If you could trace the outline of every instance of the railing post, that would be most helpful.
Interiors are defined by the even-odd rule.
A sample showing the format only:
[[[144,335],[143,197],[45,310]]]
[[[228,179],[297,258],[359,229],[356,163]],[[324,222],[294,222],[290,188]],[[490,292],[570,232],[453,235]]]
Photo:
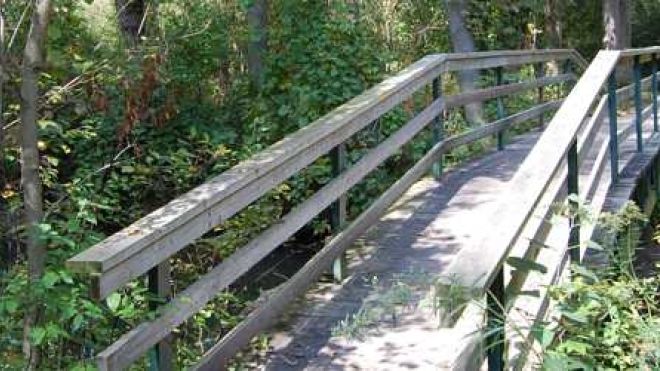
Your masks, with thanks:
[[[504,370],[505,360],[505,311],[506,305],[505,300],[504,271],[501,266],[487,294],[487,327],[488,335],[486,339],[488,369],[490,371],[499,371]]]
[[[634,64],[633,68],[634,72],[634,93],[635,115],[635,122],[637,145],[637,151],[642,153],[643,149],[642,114],[642,99],[641,92],[642,88],[641,77],[641,65],[639,56],[634,56]]]
[[[505,117],[506,115],[502,97],[498,97],[496,101],[497,103],[497,119],[499,120]],[[503,150],[505,145],[505,132],[506,131],[502,130],[497,133],[497,150]],[[496,85],[503,85],[503,67],[497,67],[495,71],[496,71]]]
[[[161,263],[149,271],[148,276],[148,288],[150,293],[160,300],[151,301],[150,308],[153,312],[163,303],[159,301],[168,301],[171,295],[170,274],[171,269],[169,260],[166,260]],[[174,369],[173,358],[174,360],[171,339],[170,335],[160,342],[150,351],[148,356],[149,362],[149,371],[168,371]]]
[[[332,204],[330,212],[331,212],[330,224],[332,233],[335,234],[339,232],[344,225],[346,220],[347,206],[347,196],[344,194]],[[346,167],[346,149],[345,144],[342,143],[336,147],[331,151],[332,172],[334,177],[338,176]],[[344,252],[339,257],[334,260],[332,268],[333,277],[336,282],[341,282],[345,278],[346,262],[346,256]]]
[[[569,207],[572,212],[572,216],[569,227],[570,228],[568,245],[570,261],[572,263],[580,263],[580,221],[578,215],[578,203],[574,200],[569,200]],[[579,186],[578,182],[579,176],[579,169],[577,144],[577,140],[574,141],[569,149],[567,157],[567,190],[568,195],[579,195]]]
[[[618,151],[618,140],[617,133],[618,129],[617,120],[617,101],[616,92],[617,88],[616,75],[616,69],[613,69],[608,79],[608,100],[609,122],[609,134],[610,156],[611,178],[612,184],[617,183],[618,173],[618,164],[619,160]]]
[[[653,122],[654,132],[659,132],[658,121],[658,113],[657,92],[658,88],[657,81],[658,63],[657,56],[654,52],[652,55],[652,75],[651,82],[652,100],[653,118]]]
[[[434,144],[438,143],[444,139],[444,125],[443,114],[442,111],[439,115],[434,118],[432,127],[433,137],[433,142]],[[434,79],[432,83],[432,95],[434,101],[438,99],[442,96],[442,82],[441,75],[440,75]],[[435,179],[439,179],[443,172],[443,159],[441,155],[437,161],[433,165],[432,169],[432,173]]]
[[[536,79],[538,79],[542,78],[545,74],[544,68],[544,64],[542,63],[537,63],[535,67],[535,75]],[[542,86],[538,88],[538,100],[537,104],[542,104],[544,101],[544,87]],[[542,113],[540,116],[539,114],[539,128],[542,130],[544,127],[544,117]]]

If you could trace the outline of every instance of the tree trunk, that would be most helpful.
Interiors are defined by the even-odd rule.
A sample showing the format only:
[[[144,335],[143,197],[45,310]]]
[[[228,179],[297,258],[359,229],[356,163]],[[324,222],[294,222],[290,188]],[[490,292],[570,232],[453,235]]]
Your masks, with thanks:
[[[264,60],[267,50],[267,0],[254,0],[247,12],[247,19],[249,34],[249,40],[247,48],[247,65],[251,81],[256,88],[260,89],[264,79]]]
[[[632,35],[630,17],[630,5],[629,0],[603,0],[603,7],[604,36],[603,41],[605,49],[618,50],[628,48],[631,46]]]
[[[454,52],[460,53],[465,52],[472,52],[476,51],[475,43],[472,35],[466,25],[465,15],[467,8],[468,0],[445,0],[447,8],[447,12],[449,20],[449,26],[450,36]],[[476,89],[479,76],[478,70],[467,70],[459,72],[459,84],[461,92],[466,92]],[[484,122],[482,105],[478,103],[470,104],[465,106],[466,118],[470,125],[479,125]]]
[[[118,23],[121,33],[130,45],[134,46],[139,42],[140,36],[144,34],[146,26],[145,18],[146,7],[145,0],[115,0],[115,5],[118,19]]]
[[[26,40],[22,67],[21,104],[21,180],[23,191],[23,195],[27,241],[26,245],[29,276],[32,282],[38,280],[43,274],[45,266],[46,251],[44,246],[39,239],[38,225],[43,219],[42,188],[39,173],[38,129],[37,125],[38,111],[38,79],[45,60],[45,44],[51,8],[51,0],[34,0],[30,31]],[[24,328],[24,351],[30,369],[36,369],[39,362],[38,349],[29,342],[29,334],[38,317],[38,304],[26,309]]]
[[[562,48],[563,44],[562,31],[562,25],[560,15],[562,12],[560,8],[562,0],[546,0],[544,5],[545,25],[545,47],[554,49],[557,48]],[[559,64],[555,61],[551,61],[546,64],[550,74],[559,74]]]
[[[5,190],[7,183],[7,179],[5,165],[5,153],[4,144],[5,140],[4,119],[4,103],[5,59],[5,0],[0,0],[0,192]],[[9,267],[13,262],[11,246],[9,242],[9,205],[0,194],[0,246],[2,246],[2,251],[0,251],[0,270],[4,266]]]

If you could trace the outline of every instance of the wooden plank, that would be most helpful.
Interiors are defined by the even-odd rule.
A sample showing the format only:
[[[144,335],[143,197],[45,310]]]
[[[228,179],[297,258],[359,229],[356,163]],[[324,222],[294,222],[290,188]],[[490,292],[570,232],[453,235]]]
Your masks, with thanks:
[[[506,258],[551,180],[558,170],[567,153],[569,146],[576,136],[611,71],[615,68],[619,58],[619,51],[601,51],[572,90],[565,102],[558,111],[535,147],[523,163],[511,182],[507,192],[503,196],[494,214],[499,216],[485,232],[481,242],[473,248],[462,249],[444,274],[447,284],[463,286],[470,289],[478,295],[483,295]]]
[[[533,50],[501,51],[462,53],[448,54],[442,72],[449,72],[473,69],[485,69],[497,67],[515,66],[557,60],[569,59],[574,57],[573,50],[567,49],[537,49]]]
[[[555,76],[549,76],[526,82],[516,83],[476,90],[446,97],[446,108],[454,108],[468,104],[496,98],[525,91],[531,89],[569,81],[577,79],[574,74],[563,74]]]
[[[633,56],[649,55],[649,56],[654,53],[660,53],[660,46],[653,46],[651,47],[640,48],[626,49],[621,51],[621,57],[624,58],[635,57]]]
[[[619,104],[624,101],[631,100],[634,95],[634,84],[630,84],[617,90],[617,103]],[[647,88],[651,86],[652,75],[643,79],[642,80],[642,88]]]
[[[456,135],[448,138],[442,142],[443,150],[445,152],[460,146],[488,137],[514,125],[536,118],[540,115],[549,111],[559,108],[564,100],[554,100],[521,112],[509,116],[505,118],[479,127],[465,133]]]
[[[291,278],[266,298],[261,305],[248,315],[246,319],[233,329],[217,344],[205,354],[197,367],[200,370],[212,370],[220,368],[238,351],[249,342],[252,337],[270,325],[276,318],[294,299],[305,291],[326,268],[333,259],[340,254],[373,225],[406,190],[428,171],[433,163],[443,151],[444,142],[437,144],[417,163],[409,170],[352,223],[343,231],[335,237]]]
[[[170,232],[190,223],[192,219],[202,214],[209,214],[204,217],[209,229],[232,215],[215,215],[205,211],[258,179],[265,178],[271,171],[281,175],[285,179],[337,145],[406,98],[414,91],[426,84],[441,71],[449,55],[458,60],[469,58],[467,54],[444,55],[446,54],[428,56],[413,64],[398,74],[377,85],[316,121],[242,163],[180,197],[105,240],[68,261],[69,268],[75,271],[94,273],[103,273],[148,246],[175,241],[178,245],[190,243],[194,237],[177,238]],[[473,54],[473,58],[497,59],[497,63],[513,63],[510,58],[520,58],[530,52],[486,52]],[[284,174],[279,167],[296,156],[305,157]],[[564,55],[566,51],[553,51],[533,52],[533,58],[549,58],[549,56]],[[267,189],[256,187],[263,190],[243,200],[242,204],[247,205],[265,193]],[[307,150],[321,147],[323,151],[316,150],[312,155],[303,153]],[[177,246],[171,254],[183,247]],[[203,221],[195,220],[196,224]]]
[[[160,315],[156,320],[143,323],[134,331],[129,332],[100,354],[98,358],[99,366],[125,367],[136,360],[148,349],[166,336],[174,329],[197,312],[221,291],[227,287],[291,236],[303,226],[392,155],[424,128],[436,116],[444,109],[444,102],[439,98],[403,127],[389,137],[385,141],[369,152],[357,163],[325,186],[304,202],[296,207],[276,224],[269,228],[199,279],[162,309]]]
[[[104,272],[143,250],[157,245],[171,255],[212,227],[225,220],[269,190],[264,184],[277,184],[294,174],[408,97],[411,93],[430,82],[437,73],[445,56],[425,57],[391,78],[379,84],[311,124],[213,179],[180,197],[105,240],[68,261],[67,266],[76,271],[99,273]],[[232,197],[241,199],[233,200],[235,211],[219,213],[217,206]],[[193,224],[202,224],[208,227],[202,232],[183,234]],[[252,192],[244,192],[238,198],[234,194],[262,180],[263,184],[254,185]],[[172,244],[168,249],[163,244]]]
[[[367,230],[375,221],[379,219],[396,200],[416,181],[427,172],[434,160],[445,151],[470,141],[466,135],[452,137],[434,146],[426,155],[343,232],[336,237],[297,273],[274,293],[267,297],[262,304],[206,354],[200,363],[199,369],[204,370],[216,368],[225,363],[238,351],[256,334],[269,326],[274,318],[296,297],[306,290],[322,272],[326,261],[331,261],[336,255],[340,254]],[[532,113],[527,112],[523,114],[519,114],[507,121],[508,125],[535,117]],[[537,116],[541,113],[557,107],[560,102],[549,102],[532,112]],[[503,125],[497,122],[472,138],[481,138],[489,136],[488,131]]]
[[[371,151],[352,167],[324,187],[280,220],[281,221],[264,232],[197,281],[178,296],[164,309],[156,320],[141,324],[138,331],[131,331],[99,355],[99,363],[124,367],[139,358],[141,354],[163,338],[184,321],[192,316],[214,297],[292,235],[316,215],[327,207],[342,194],[356,184],[387,158],[392,155],[427,125],[444,107],[442,100],[437,100],[385,141]],[[511,116],[478,129],[474,132],[451,137],[439,145],[442,152],[472,141],[487,137],[496,131],[537,117],[545,112],[558,108],[562,101],[553,101]]]
[[[341,107],[337,110],[340,114],[338,119],[336,113],[321,119],[310,126],[318,128],[312,132],[318,135],[328,134],[310,147],[300,143],[304,139],[308,144],[313,141],[304,129],[272,147],[266,151],[270,158],[262,153],[181,197],[67,262],[68,266],[74,270],[108,275],[97,281],[101,284],[95,288],[95,296],[102,298],[118,287],[146,272],[160,261],[172,255],[214,226],[227,219],[272,188],[347,138],[371,120],[375,114],[382,114],[384,104],[388,109],[428,80],[440,60],[424,60],[412,66],[413,73],[408,69],[396,77],[388,80],[391,96],[382,105],[357,112],[344,112]],[[376,93],[382,95],[383,88],[363,94],[369,97],[357,103],[369,105]],[[347,126],[344,130],[327,131],[327,126],[340,127]],[[120,263],[136,259],[129,267]],[[407,81],[407,85],[402,88],[401,81]],[[291,157],[291,153],[296,151],[298,155]],[[355,100],[348,103],[355,107]],[[282,160],[285,155],[290,158]]]

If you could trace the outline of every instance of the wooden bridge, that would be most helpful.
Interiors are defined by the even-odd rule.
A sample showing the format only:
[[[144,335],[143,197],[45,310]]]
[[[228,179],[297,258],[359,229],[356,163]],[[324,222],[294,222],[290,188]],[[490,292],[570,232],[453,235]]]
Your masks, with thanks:
[[[150,352],[153,369],[173,369],[170,333],[330,206],[336,234],[291,278],[259,299],[251,313],[206,353],[196,367],[205,370],[224,369],[231,358],[261,332],[271,335],[273,350],[255,366],[267,369],[478,369],[487,363],[489,369],[520,368],[535,360],[528,346],[529,328],[494,331],[505,317],[507,324],[535,323],[549,315],[546,287],[566,277],[566,261],[580,261],[586,252],[578,247],[593,236],[594,226],[580,224],[576,218],[549,223],[556,203],[576,204],[576,194],[596,211],[615,210],[631,197],[650,208],[658,194],[658,162],[657,55],[660,47],[619,51],[601,51],[589,64],[573,50],[506,51],[429,55],[269,148],[180,197],[95,246],[67,261],[70,268],[91,277],[95,296],[100,299],[147,274],[150,290],[169,299],[156,318],[136,327],[96,356],[100,370],[124,369]],[[336,176],[318,191],[179,294],[169,297],[169,258],[219,224],[233,216],[322,156],[332,156]],[[420,160],[354,220],[345,220],[346,192],[426,129],[431,131],[435,143]],[[432,91],[432,101],[404,125],[349,166],[345,158],[345,142],[391,110],[424,91]],[[378,294],[405,280],[410,303],[391,318],[377,318],[381,325],[367,328],[357,341],[332,335],[342,319],[357,319],[378,301]],[[486,100],[497,101],[497,120],[451,136],[446,136],[443,111]],[[496,85],[458,94],[443,92],[441,79],[464,70],[494,71]],[[443,173],[443,157],[458,147],[496,136],[496,148]],[[547,101],[541,93],[537,103],[508,116],[502,103],[507,96],[541,89],[556,85],[557,99]],[[562,71],[504,85],[504,71],[553,62]],[[545,272],[516,269],[515,261],[533,260],[548,268]],[[317,278],[332,268],[341,283],[320,283]],[[451,311],[457,287],[467,305],[461,311]],[[434,306],[418,306],[432,286]],[[541,126],[521,134],[521,130],[540,119]],[[617,76],[624,80],[630,85],[617,84]],[[555,113],[547,125],[542,119]]]

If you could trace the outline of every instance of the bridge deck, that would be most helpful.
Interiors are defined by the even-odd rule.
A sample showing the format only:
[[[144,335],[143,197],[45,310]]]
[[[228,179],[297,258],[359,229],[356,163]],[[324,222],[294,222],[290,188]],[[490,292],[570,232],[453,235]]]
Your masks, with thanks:
[[[445,175],[439,182],[427,177],[417,183],[364,238],[357,249],[348,250],[353,254],[349,259],[351,275],[341,287],[331,284],[320,285],[307,294],[296,312],[297,318],[292,327],[274,334],[274,351],[268,361],[268,369],[284,369],[370,368],[381,369],[386,368],[431,367],[430,360],[419,359],[420,354],[429,355],[438,354],[445,345],[437,337],[438,323],[429,306],[398,313],[395,325],[391,319],[378,319],[391,323],[379,324],[380,336],[369,335],[359,341],[331,336],[339,321],[357,312],[364,306],[369,307],[368,302],[381,301],[382,292],[395,280],[416,281],[427,273],[438,274],[450,261],[459,248],[469,245],[475,228],[487,223],[498,194],[515,172],[538,138],[538,132],[517,139],[502,151],[495,151]],[[379,282],[374,284],[375,276]]]
[[[479,226],[485,226],[496,216],[492,215],[496,199],[534,145],[541,133],[534,132],[517,137],[502,151],[492,151],[444,175],[439,182],[428,177],[415,184],[389,212],[349,253],[349,276],[343,284],[321,283],[308,291],[270,333],[272,348],[260,367],[268,370],[331,369],[370,369],[435,368],[442,367],[442,354],[452,354],[458,351],[454,336],[441,336],[438,331],[438,320],[427,297],[429,279],[440,274],[462,246],[468,246],[479,234]],[[589,177],[597,150],[606,136],[606,123],[595,137],[593,149],[586,154],[580,175],[581,181]],[[634,155],[634,135],[621,143],[621,162],[624,166]],[[632,118],[619,120],[620,128],[632,124]],[[348,317],[359,326],[339,324]],[[395,305],[393,311],[391,303],[404,301],[406,305]],[[602,178],[609,178],[609,170],[605,170]],[[649,119],[645,124],[647,133],[651,124]],[[402,285],[406,288],[393,289],[392,285]],[[344,336],[336,336],[336,331],[342,331]],[[353,334],[352,339],[345,336],[349,332]]]
[[[281,330],[273,333],[273,351],[266,364],[268,369],[370,369],[432,367],[432,359],[419,359],[419,354],[430,355],[443,353],[450,344],[443,344],[437,333],[438,324],[430,305],[417,306],[426,290],[427,276],[441,272],[460,248],[469,244],[479,226],[487,224],[499,193],[513,175],[538,138],[539,132],[519,136],[502,151],[493,151],[447,174],[439,181],[426,178],[415,184],[378,224],[372,228],[349,257],[351,275],[343,285],[321,284],[307,294],[290,314],[296,319],[291,322],[283,321]],[[412,295],[408,311],[398,306],[395,317],[363,309],[363,318],[379,316],[366,321],[378,320],[378,329],[371,329],[364,338],[351,340],[332,336],[340,321],[355,315],[362,308],[383,307],[383,297],[393,296],[392,283],[404,283],[411,287],[403,293]]]

